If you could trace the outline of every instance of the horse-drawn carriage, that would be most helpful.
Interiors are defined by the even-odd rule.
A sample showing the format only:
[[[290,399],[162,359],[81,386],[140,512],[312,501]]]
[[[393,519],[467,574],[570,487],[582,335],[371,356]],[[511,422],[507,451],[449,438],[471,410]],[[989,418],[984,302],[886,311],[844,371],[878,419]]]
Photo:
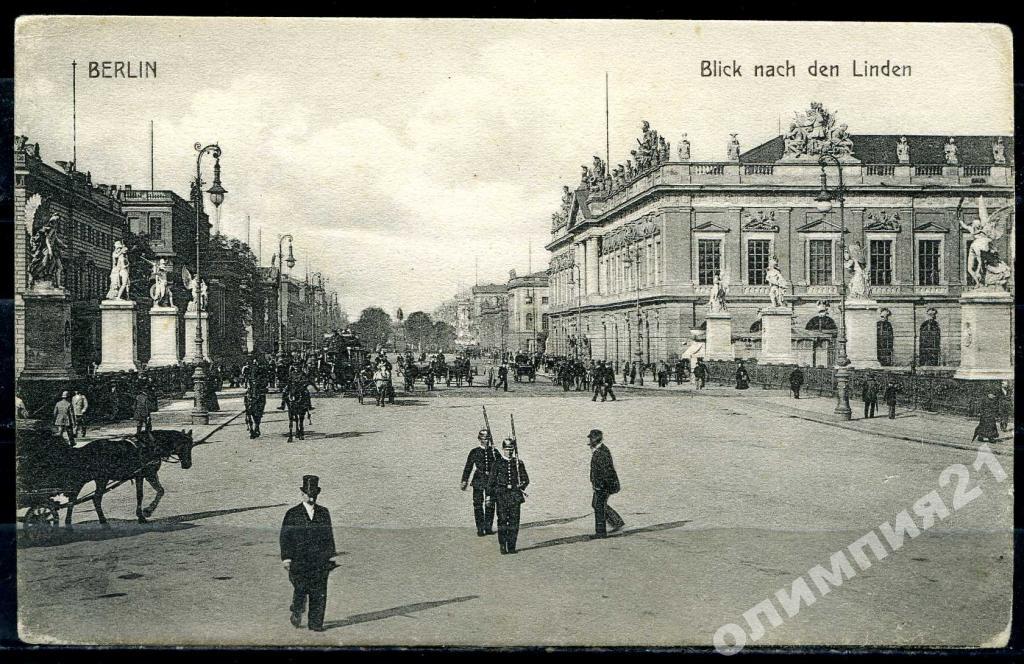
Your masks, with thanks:
[[[351,394],[357,395],[360,387],[356,379],[360,371],[367,361],[368,354],[356,335],[348,330],[342,332],[333,332],[327,340],[327,352],[328,361],[333,367],[333,377],[335,385],[340,389]]]
[[[520,382],[525,379],[532,383],[536,381],[536,370],[534,364],[531,362],[527,361],[525,362],[517,362],[515,366],[515,372],[514,377],[516,382]]]
[[[66,510],[65,525],[70,527],[74,506],[92,499],[100,525],[107,523],[102,508],[102,495],[130,480],[134,481],[137,499],[136,517],[140,523],[144,523],[157,507],[164,493],[158,477],[159,468],[163,462],[179,463],[184,470],[192,465],[191,451],[194,444],[191,431],[155,430],[147,434],[97,439],[77,448],[71,448],[43,421],[19,420],[17,438],[17,509],[25,513],[18,518],[23,524],[23,536],[30,540],[40,539],[53,532],[59,524],[61,510]],[[144,478],[157,493],[149,506],[142,507]],[[88,482],[94,482],[94,491],[79,499],[79,494]]]

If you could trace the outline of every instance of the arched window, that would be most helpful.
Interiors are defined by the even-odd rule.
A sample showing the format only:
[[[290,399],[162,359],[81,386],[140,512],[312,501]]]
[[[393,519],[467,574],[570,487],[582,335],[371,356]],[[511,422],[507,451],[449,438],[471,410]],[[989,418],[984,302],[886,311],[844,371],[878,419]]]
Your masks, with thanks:
[[[760,318],[752,323],[749,329],[750,332],[761,332],[762,328],[762,322]]]
[[[835,331],[837,327],[833,319],[826,314],[818,314],[809,320],[805,329],[811,331],[816,331],[820,332],[825,331]]]
[[[892,366],[893,362],[893,356],[894,334],[892,324],[887,320],[878,320],[876,326],[876,334],[877,354],[878,362],[883,366]]]
[[[939,325],[937,321],[933,319],[928,319],[920,326],[919,349],[919,364],[922,366],[936,366],[940,365],[941,334]]]

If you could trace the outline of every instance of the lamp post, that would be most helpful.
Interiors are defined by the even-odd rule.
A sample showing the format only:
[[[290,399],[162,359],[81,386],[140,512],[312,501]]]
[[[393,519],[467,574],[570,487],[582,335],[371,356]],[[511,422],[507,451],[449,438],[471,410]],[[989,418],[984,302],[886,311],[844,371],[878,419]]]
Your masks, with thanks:
[[[821,191],[815,199],[818,210],[824,213],[832,210],[834,201],[839,202],[840,220],[840,255],[843,262],[841,268],[841,281],[839,285],[840,301],[840,320],[837,333],[836,371],[837,401],[833,414],[838,420],[851,420],[851,411],[849,396],[850,362],[847,356],[846,341],[846,328],[845,313],[846,309],[845,220],[845,191],[842,164],[834,154],[824,153],[819,156],[818,162],[821,167]],[[834,164],[838,172],[838,186],[834,194],[828,190],[826,166],[830,163]]]
[[[290,234],[284,234],[279,236],[279,249],[277,254],[278,264],[278,357],[279,363],[283,363],[285,356],[284,325],[283,320],[284,313],[284,308],[283,304],[284,296],[282,292],[283,282],[283,264],[287,262],[289,269],[293,268],[296,262],[293,252],[293,236]],[[287,259],[283,259],[283,242],[286,238],[289,242],[289,255]]]
[[[221,205],[227,192],[221,184],[219,160],[222,152],[217,143],[204,146],[197,142],[193,147],[198,151],[196,165],[196,199],[194,203],[196,210],[196,272],[194,278],[197,284],[200,282],[201,214],[202,191],[201,164],[203,155],[210,154],[214,157],[214,180],[207,192],[215,208]],[[202,312],[202,300],[195,302],[196,318],[196,328],[193,358],[195,368],[193,374],[194,402],[191,418],[193,424],[209,424],[209,415],[206,395],[207,379],[203,349]]]
[[[321,272],[315,272],[311,274],[310,323],[310,332],[311,350],[315,352],[317,349],[318,340],[317,327],[317,310],[320,303],[317,295],[318,291],[322,292],[323,286],[323,277]]]

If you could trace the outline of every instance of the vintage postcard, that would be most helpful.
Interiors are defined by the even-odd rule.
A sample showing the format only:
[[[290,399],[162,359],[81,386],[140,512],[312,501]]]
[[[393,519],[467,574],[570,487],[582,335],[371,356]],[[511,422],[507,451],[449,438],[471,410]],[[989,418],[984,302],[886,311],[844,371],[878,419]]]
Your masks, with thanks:
[[[1009,639],[1013,574],[1015,198],[1012,32],[995,24],[224,18],[28,16],[17,21],[14,138],[18,634],[34,644],[253,646],[703,646],[727,655],[762,646],[1004,647]]]

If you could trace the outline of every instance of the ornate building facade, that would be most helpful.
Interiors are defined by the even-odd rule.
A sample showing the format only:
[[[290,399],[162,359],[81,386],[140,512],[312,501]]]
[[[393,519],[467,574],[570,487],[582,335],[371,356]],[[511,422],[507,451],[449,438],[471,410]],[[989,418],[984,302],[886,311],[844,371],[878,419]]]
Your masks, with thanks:
[[[971,233],[966,228],[986,212],[1005,229],[990,247],[1012,265],[1014,181],[1011,136],[852,135],[820,104],[815,104],[783,134],[744,152],[736,135],[724,142],[723,161],[692,162],[685,133],[676,150],[644,122],[638,148],[628,161],[609,170],[600,159],[584,169],[577,189],[563,188],[562,207],[552,218],[549,271],[551,299],[548,353],[569,355],[571,337],[587,336],[595,359],[658,361],[680,356],[703,335],[707,302],[717,277],[726,289],[738,354],[758,355],[761,309],[769,304],[767,272],[774,261],[787,282],[786,304],[794,306],[793,334],[802,363],[829,364],[844,282],[849,293],[851,269],[865,275],[867,296],[879,302],[878,341],[879,361],[883,366],[956,367],[960,359],[960,294],[975,283],[969,270]]]
[[[547,314],[549,303],[548,276],[546,272],[539,272],[519,277],[513,271],[506,285],[508,326],[508,350],[514,352],[521,351],[531,353],[543,351],[546,332]]]

